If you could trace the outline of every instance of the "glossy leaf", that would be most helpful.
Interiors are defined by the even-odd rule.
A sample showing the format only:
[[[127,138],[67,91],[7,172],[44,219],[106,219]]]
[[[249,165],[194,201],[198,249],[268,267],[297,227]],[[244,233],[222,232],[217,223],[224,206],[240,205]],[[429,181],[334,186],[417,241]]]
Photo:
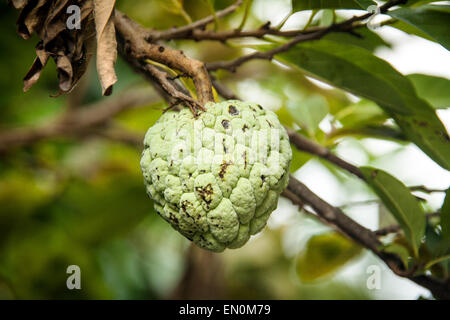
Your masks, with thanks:
[[[416,256],[425,231],[426,219],[423,210],[415,198],[404,184],[389,174],[381,170],[369,167],[360,168],[368,183],[390,211],[404,231],[406,237],[411,245]]]
[[[418,29],[449,50],[450,50],[450,35],[448,31],[450,28],[450,6],[427,5],[415,8],[402,8],[388,12],[390,16],[410,25],[413,27]]]
[[[313,236],[309,239],[304,251],[297,260],[296,271],[301,281],[306,282],[311,282],[316,281],[323,277],[328,276],[334,273],[347,263],[358,255],[361,251],[361,247],[346,238],[335,232],[331,232]]]
[[[450,108],[450,80],[445,78],[433,76],[422,74],[411,74],[407,76],[411,81],[416,89],[417,95],[427,101],[433,108],[438,109],[443,109]]]

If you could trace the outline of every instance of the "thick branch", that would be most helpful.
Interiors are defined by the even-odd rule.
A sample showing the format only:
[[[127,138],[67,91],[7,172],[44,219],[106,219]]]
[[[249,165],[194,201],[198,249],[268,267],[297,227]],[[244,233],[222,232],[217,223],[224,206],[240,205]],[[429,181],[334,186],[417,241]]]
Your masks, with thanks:
[[[192,98],[186,94],[180,91],[174,84],[173,80],[169,79],[169,75],[165,72],[150,64],[146,64],[142,66],[144,71],[149,73],[160,84],[162,88],[169,96],[173,98],[177,102],[171,104],[168,109],[172,108],[174,106],[179,103],[184,103],[190,108],[194,115],[197,115],[197,109],[203,109],[203,107],[196,101]]]
[[[124,47],[123,54],[127,56],[126,61],[134,60],[144,61],[147,59],[153,60],[167,66],[167,67],[176,69],[192,77],[197,93],[198,99],[201,105],[214,100],[212,90],[211,80],[203,62],[186,57],[182,51],[175,50],[164,46],[146,42],[144,37],[145,29],[130,19],[123,13],[116,11],[115,18],[115,25],[118,36]]]

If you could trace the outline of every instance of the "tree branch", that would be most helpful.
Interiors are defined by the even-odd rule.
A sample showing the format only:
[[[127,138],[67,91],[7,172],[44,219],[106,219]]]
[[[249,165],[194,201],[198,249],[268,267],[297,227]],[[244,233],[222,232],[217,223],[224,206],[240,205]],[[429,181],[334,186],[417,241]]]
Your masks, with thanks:
[[[135,60],[143,62],[148,59],[152,60],[165,65],[170,68],[176,69],[192,77],[196,89],[199,102],[202,106],[208,102],[214,101],[211,80],[203,62],[186,57],[183,52],[160,45],[149,43],[145,40],[145,29],[130,19],[124,14],[116,10],[114,18],[116,30],[119,40],[122,44],[123,48],[120,53],[126,56],[126,61]]]
[[[181,39],[189,36],[195,31],[206,28],[205,27],[209,24],[215,21],[216,18],[220,18],[232,13],[240,7],[244,0],[238,0],[233,4],[226,8],[220,11],[218,11],[213,15],[203,18],[185,26],[174,28],[167,30],[160,31],[156,30],[151,30],[145,29],[144,36],[147,41],[152,42],[159,40],[166,39]]]
[[[397,275],[407,278],[416,283],[430,290],[435,297],[439,299],[450,299],[450,282],[425,275],[414,276],[414,271],[409,271],[404,268],[403,263],[397,255],[381,251],[381,244],[375,233],[362,226],[347,216],[338,208],[332,206],[315,194],[302,183],[290,175],[288,189],[292,194],[288,193],[289,197],[293,203],[297,205],[301,201],[311,206],[320,218],[357,243],[370,250],[386,263],[389,268]]]

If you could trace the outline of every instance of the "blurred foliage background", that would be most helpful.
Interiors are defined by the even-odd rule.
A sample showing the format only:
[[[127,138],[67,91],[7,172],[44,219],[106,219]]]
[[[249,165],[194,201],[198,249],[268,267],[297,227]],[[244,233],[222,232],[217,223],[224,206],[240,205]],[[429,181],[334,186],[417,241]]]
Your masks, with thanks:
[[[79,139],[51,138],[3,153],[0,159],[0,299],[147,299],[170,298],[321,299],[367,299],[404,297],[410,285],[397,279],[371,255],[297,210],[283,199],[265,231],[241,249],[218,254],[208,253],[190,246],[189,242],[156,215],[145,192],[139,166],[140,150],[133,146],[96,136],[87,136]],[[386,121],[389,117],[373,102],[356,98],[337,89],[318,84],[303,74],[276,63],[255,61],[242,66],[236,73],[218,72],[217,77],[246,100],[255,100],[277,111],[283,123],[300,129],[306,136],[360,164],[376,164],[382,167],[404,151],[407,145],[396,126]],[[51,60],[38,83],[28,92],[22,92],[22,80],[34,58],[36,37],[26,42],[17,35],[15,27],[17,13],[2,0],[0,4],[0,129],[40,125],[56,118],[71,104],[81,108],[101,100],[118,98],[123,92],[139,89],[154,90],[151,86],[135,73],[119,58],[116,68],[119,80],[111,97],[103,98],[93,63],[78,87],[69,95],[52,98],[57,89],[55,66]],[[374,227],[386,225],[393,221],[365,185],[333,166],[294,149],[293,172],[314,182],[317,190],[339,184],[329,199],[344,208],[348,214]],[[229,5],[232,1],[207,1],[185,0],[181,8],[176,1],[117,0],[118,8],[147,27],[164,29],[188,23]],[[204,61],[230,60],[246,52],[244,44],[238,41],[228,43],[180,41],[168,44]],[[166,104],[156,97],[153,103],[123,112],[114,119],[116,125],[141,135],[156,121]],[[363,39],[342,33],[326,36],[331,40],[354,44],[370,51],[382,47],[389,49],[391,45],[375,33],[365,29]],[[385,276],[383,290],[374,292],[366,288],[367,265],[379,264]],[[254,1],[245,28],[257,28],[267,21],[266,1]],[[70,264],[81,267],[82,290],[68,290],[66,269]],[[219,21],[217,28],[228,29],[241,24],[244,7],[234,14]],[[423,206],[430,212],[440,207],[443,197],[424,195]],[[334,16],[332,10],[320,10],[312,24],[327,25]],[[369,138],[388,140],[388,147],[382,154],[364,142]],[[303,15],[291,22],[291,27],[304,25],[308,17]],[[277,16],[283,16],[287,1],[281,1]],[[449,184],[448,175],[439,183],[444,186]],[[354,201],[362,202],[358,207],[351,206]]]

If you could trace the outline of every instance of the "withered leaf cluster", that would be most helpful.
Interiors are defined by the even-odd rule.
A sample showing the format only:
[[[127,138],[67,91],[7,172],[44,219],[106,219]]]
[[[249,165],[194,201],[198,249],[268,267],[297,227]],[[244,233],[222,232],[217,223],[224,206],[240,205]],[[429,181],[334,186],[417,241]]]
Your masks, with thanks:
[[[56,62],[60,93],[67,93],[75,86],[86,70],[90,60],[96,50],[97,56],[97,69],[104,96],[111,94],[113,85],[117,80],[114,67],[117,56],[117,46],[113,19],[115,0],[8,0],[14,7],[21,11],[17,21],[18,33],[25,39],[29,39],[34,33],[41,39],[36,46],[36,58],[24,79],[24,91],[28,90],[39,78],[49,59],[52,58]],[[74,5],[79,8],[80,28],[69,28],[67,21],[74,21]]]

